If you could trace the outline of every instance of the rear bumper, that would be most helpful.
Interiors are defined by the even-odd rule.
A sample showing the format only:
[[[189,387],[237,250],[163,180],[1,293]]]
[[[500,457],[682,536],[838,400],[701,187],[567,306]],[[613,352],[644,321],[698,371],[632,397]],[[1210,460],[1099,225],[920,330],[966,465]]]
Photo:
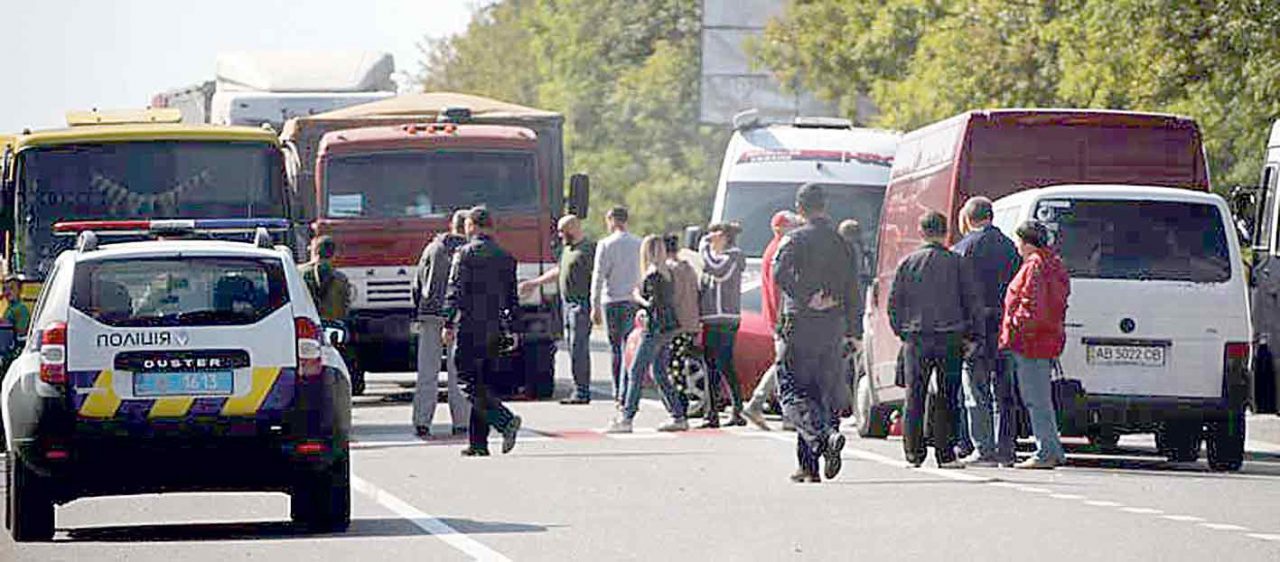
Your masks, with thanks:
[[[1087,435],[1091,430],[1102,426],[1128,432],[1144,432],[1153,430],[1163,423],[1189,421],[1209,422],[1225,419],[1230,410],[1226,401],[1219,397],[1207,398],[1195,398],[1119,395],[1092,395],[1087,393],[1065,403],[1056,404],[1063,435]]]

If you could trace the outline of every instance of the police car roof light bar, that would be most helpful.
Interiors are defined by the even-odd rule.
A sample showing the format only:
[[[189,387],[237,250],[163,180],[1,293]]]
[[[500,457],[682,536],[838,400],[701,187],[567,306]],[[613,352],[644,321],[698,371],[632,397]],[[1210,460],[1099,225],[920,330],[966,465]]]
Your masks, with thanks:
[[[74,221],[58,222],[53,225],[53,230],[56,235],[77,235],[82,232],[93,231],[97,236],[110,235],[122,236],[135,235],[171,235],[193,233],[243,233],[256,234],[259,228],[271,231],[281,231],[289,229],[289,220],[281,218],[249,218],[247,219],[174,219],[107,221]]]

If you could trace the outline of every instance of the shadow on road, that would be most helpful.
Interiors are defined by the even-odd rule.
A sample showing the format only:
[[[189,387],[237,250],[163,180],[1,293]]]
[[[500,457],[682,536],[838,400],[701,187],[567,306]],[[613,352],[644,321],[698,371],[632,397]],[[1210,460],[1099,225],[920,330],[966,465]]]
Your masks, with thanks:
[[[408,520],[396,518],[364,518],[352,520],[349,528],[345,533],[315,534],[287,522],[219,523],[94,527],[67,530],[67,540],[74,542],[163,542],[312,539],[320,537],[348,538],[401,537],[430,534]],[[473,520],[461,518],[443,518],[439,519],[460,533],[471,534],[503,534],[545,532],[551,527],[541,525]]]

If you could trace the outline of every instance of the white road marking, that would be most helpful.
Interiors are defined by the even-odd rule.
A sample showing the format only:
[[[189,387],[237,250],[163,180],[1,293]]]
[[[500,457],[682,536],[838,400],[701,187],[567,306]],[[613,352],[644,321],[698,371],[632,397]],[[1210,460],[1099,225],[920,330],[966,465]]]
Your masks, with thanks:
[[[1229,531],[1236,531],[1245,532],[1250,530],[1249,528],[1232,524],[1208,523],[1201,523],[1200,526],[1214,530]]]
[[[1066,500],[1083,500],[1086,498],[1084,496],[1072,494],[1051,494],[1050,497],[1052,498]]]
[[[1162,510],[1150,508],[1136,507],[1126,507],[1121,509],[1121,511],[1137,514],[1141,514],[1156,515],[1165,513]]]
[[[1027,486],[1020,486],[1015,489],[1020,491],[1032,493],[1048,494],[1052,492],[1052,490],[1037,487]]]
[[[493,550],[465,534],[455,529],[434,516],[421,511],[409,504],[371,483],[353,474],[350,479],[353,489],[368,496],[378,503],[454,548],[476,560],[491,562],[510,562],[509,558]]]
[[[1203,518],[1194,516],[1184,515],[1162,515],[1161,518],[1174,521],[1185,522],[1202,522],[1207,521]]]
[[[1092,500],[1084,502],[1087,505],[1099,507],[1123,507],[1123,504],[1117,502],[1109,501]]]
[[[1246,535],[1252,538],[1276,542],[1280,542],[1280,534],[1270,534],[1250,533]]]

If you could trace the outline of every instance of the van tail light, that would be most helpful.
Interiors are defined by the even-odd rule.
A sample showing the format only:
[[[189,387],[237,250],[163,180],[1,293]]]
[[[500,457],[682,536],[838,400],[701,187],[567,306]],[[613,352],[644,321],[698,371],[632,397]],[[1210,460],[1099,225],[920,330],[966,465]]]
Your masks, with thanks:
[[[303,381],[309,381],[318,379],[322,372],[322,364],[321,331],[319,326],[309,318],[303,317],[296,317],[295,322],[296,348],[298,364],[298,376]]]
[[[67,326],[64,322],[55,322],[41,331],[40,351],[40,378],[43,382],[51,384],[63,384],[67,383],[66,358]]]
[[[1228,361],[1240,361],[1247,360],[1250,352],[1250,345],[1245,342],[1231,342],[1226,344],[1225,345],[1225,356]]]

